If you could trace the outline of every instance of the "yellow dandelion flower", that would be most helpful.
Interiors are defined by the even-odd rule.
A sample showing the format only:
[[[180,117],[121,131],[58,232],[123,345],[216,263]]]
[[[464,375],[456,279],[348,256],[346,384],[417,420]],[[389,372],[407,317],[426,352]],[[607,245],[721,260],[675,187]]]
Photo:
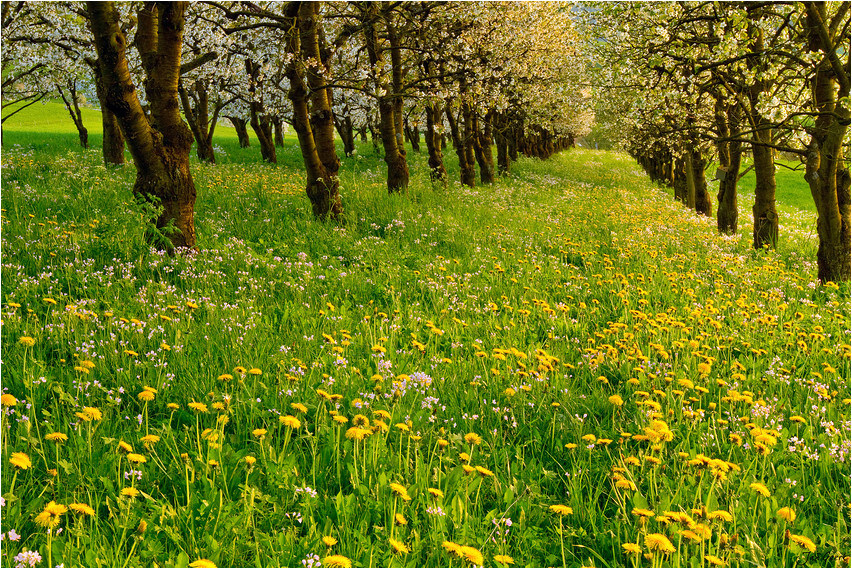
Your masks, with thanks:
[[[805,423],[807,422],[805,418],[801,416],[796,415],[789,417],[790,421],[798,423]]]
[[[809,552],[814,553],[816,550],[816,544],[809,538],[805,536],[801,535],[790,534],[789,538],[791,543],[795,543],[807,549]]]
[[[653,533],[645,536],[644,542],[646,547],[653,551],[657,551],[663,553],[670,553],[676,550],[672,543],[664,534],[657,533]]]
[[[132,453],[133,449],[131,445],[122,440],[120,440],[118,444],[118,452]]]
[[[244,459],[245,463],[250,467],[254,465],[255,464],[257,459],[253,456],[246,456]]]
[[[620,480],[616,481],[615,488],[623,489],[631,491],[635,491],[637,489],[636,485],[632,481],[625,479]]]
[[[620,396],[616,394],[609,397],[608,400],[610,403],[618,407],[619,407],[623,406],[624,402],[623,398]]]
[[[384,419],[385,420],[390,420],[391,416],[387,411],[383,410],[374,410],[373,414]]]
[[[13,452],[10,458],[9,462],[14,466],[20,469],[25,470],[32,466],[31,460],[27,454],[22,452]]]
[[[46,528],[51,530],[57,526],[60,522],[60,516],[52,514],[46,510],[35,516],[34,521],[39,525]]]
[[[397,496],[401,496],[407,493],[407,489],[402,484],[391,482],[389,486],[393,493],[397,495]]]
[[[18,341],[19,344],[24,346],[26,347],[30,347],[34,346],[36,342],[34,338],[27,336],[21,336]]]
[[[629,542],[625,543],[621,546],[626,553],[638,555],[642,552],[642,547],[637,543],[633,543]]]
[[[443,491],[439,489],[435,488],[428,488],[427,490],[430,495],[435,498],[442,498],[444,495]]]
[[[468,462],[472,459],[471,458],[469,454],[465,452],[461,452],[460,454],[459,452],[459,458],[461,461]]]
[[[484,557],[480,551],[472,547],[466,546],[462,546],[460,549],[461,554],[472,564],[478,566],[484,566]]]
[[[559,514],[560,516],[569,515],[574,513],[572,508],[564,505],[551,505],[549,508],[550,511]]]
[[[365,428],[370,426],[370,420],[365,415],[361,414],[356,414],[352,420],[352,424],[358,427],[363,427]]]
[[[475,468],[478,473],[483,477],[492,477],[494,476],[494,472],[486,468],[480,466],[476,466]]]
[[[334,422],[335,422],[342,425],[347,423],[349,422],[348,418],[342,415],[335,415],[333,418]]]
[[[792,508],[788,507],[781,507],[777,512],[777,516],[783,519],[789,523],[792,523],[796,518],[795,512]]]
[[[398,525],[405,526],[403,525],[408,525],[408,521],[406,519],[401,513],[397,513],[395,516],[395,523]]]
[[[515,563],[513,557],[506,555],[494,555],[494,561],[500,564],[505,565],[511,565]]]
[[[258,376],[262,375],[262,370],[258,368],[250,368],[247,373],[250,375],[253,375]]]
[[[437,444],[441,449],[448,447],[450,443],[445,439],[442,438],[438,439]]]
[[[207,413],[208,409],[207,405],[203,403],[193,401],[193,402],[188,403],[188,407],[194,411],[201,413]]]
[[[127,459],[131,462],[137,464],[142,464],[148,461],[143,455],[135,453],[127,454]]]
[[[12,394],[4,393],[0,398],[0,405],[7,407],[17,406],[17,400]]]
[[[410,427],[405,423],[398,423],[394,425],[394,426],[402,432],[410,432]]]
[[[702,539],[698,534],[691,530],[680,530],[679,533],[684,537],[692,541],[697,542],[703,541]]]
[[[267,434],[267,430],[263,428],[257,428],[252,431],[253,436],[258,438],[262,438],[263,437]]]
[[[350,559],[342,555],[333,555],[323,558],[322,563],[324,567],[337,568],[342,568],[347,569],[352,567],[352,563]]]
[[[461,548],[462,546],[450,541],[442,541],[442,548],[449,553],[454,554],[459,557],[462,557]]]
[[[470,432],[464,436],[464,440],[469,444],[473,445],[477,445],[482,442],[482,438],[478,434]]]
[[[714,566],[719,567],[726,567],[726,562],[722,559],[716,556],[712,555],[705,555],[704,557],[707,562]]]
[[[375,420],[372,428],[371,428],[373,432],[389,432],[389,427],[384,421],[380,420]]]
[[[638,508],[633,508],[631,514],[641,517],[652,517],[656,514],[653,510]]]
[[[58,432],[54,432],[46,435],[45,439],[52,442],[64,442],[68,440],[68,436],[66,434]]]
[[[147,402],[153,401],[156,395],[152,392],[147,390],[144,390],[139,393],[137,397],[141,400]]]
[[[750,484],[750,489],[761,495],[766,498],[770,497],[770,492],[764,484],[757,482]]]
[[[148,446],[155,444],[160,441],[160,437],[156,435],[150,434],[140,438],[141,442]]]
[[[189,564],[189,568],[190,567],[194,569],[203,568],[216,568],[217,566],[210,560],[205,558],[201,558]]]
[[[291,409],[292,409],[297,412],[302,413],[307,413],[308,410],[306,406],[301,403],[295,403],[295,402],[290,404]]]
[[[247,373],[247,369],[245,367],[241,366],[236,366],[233,370],[233,372],[239,375],[243,375]]]
[[[473,467],[467,464],[462,464],[462,469],[464,470],[465,474],[470,474],[476,471],[477,470]]]
[[[121,489],[121,495],[132,499],[138,497],[139,493],[138,489],[131,487],[126,487]]]
[[[371,434],[372,434],[372,430],[359,427],[355,426],[348,429],[345,434],[346,438],[354,440],[361,441]]]
[[[95,516],[95,511],[92,507],[87,504],[83,503],[73,503],[68,506],[69,509],[82,515]]]
[[[221,381],[229,381],[233,379],[233,375],[226,373],[219,375],[217,379]]]
[[[328,547],[332,547],[338,543],[337,539],[331,536],[323,536],[322,538],[322,542]]]
[[[175,411],[179,409],[180,407],[178,404],[174,403],[168,403],[167,406],[170,410]]]
[[[707,513],[707,519],[712,520],[721,520],[727,522],[733,522],[733,516],[728,511],[722,510],[717,510]]]
[[[301,424],[300,420],[295,417],[291,415],[288,415],[279,417],[279,421],[284,425],[292,429],[296,429],[300,428]]]
[[[102,415],[101,411],[97,408],[93,407],[84,407],[82,412],[90,418],[90,420],[96,421],[100,421],[102,419]]]

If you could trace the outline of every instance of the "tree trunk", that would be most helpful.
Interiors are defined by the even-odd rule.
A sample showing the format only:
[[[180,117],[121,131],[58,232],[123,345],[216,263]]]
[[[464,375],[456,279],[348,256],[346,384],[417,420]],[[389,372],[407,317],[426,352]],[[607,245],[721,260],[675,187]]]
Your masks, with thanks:
[[[479,166],[481,183],[486,186],[494,183],[494,169],[493,156],[491,146],[493,142],[492,139],[491,114],[490,112],[483,118],[483,123],[481,129],[476,113],[472,113],[472,139],[476,160]]]
[[[738,229],[737,186],[741,161],[741,143],[737,141],[716,143],[720,166],[716,176],[719,180],[719,191],[717,195],[717,228],[720,234],[736,234]],[[740,109],[736,104],[727,106],[721,97],[717,97],[715,105],[715,120],[717,128],[717,134],[720,139],[728,138],[733,134],[738,136],[740,125]]]
[[[391,54],[392,85],[388,86],[384,83],[380,74],[376,75],[376,90],[384,91],[384,95],[378,97],[379,121],[379,129],[385,154],[384,158],[388,168],[387,185],[389,193],[406,192],[409,182],[409,172],[403,140],[401,108],[401,82],[402,66],[399,42],[391,22],[385,19]],[[375,2],[371,2],[368,11],[368,18],[364,28],[367,50],[372,69],[377,70],[381,68],[382,54],[376,23],[379,19],[378,9]],[[388,87],[395,91],[391,94]]]
[[[262,160],[269,163],[277,163],[277,157],[274,142],[271,136],[271,127],[268,117],[260,115],[260,103],[252,102],[250,105],[250,124],[254,133],[258,140],[261,152]]]
[[[232,124],[238,137],[240,148],[246,148],[250,147],[250,140],[247,128],[247,121],[244,119],[232,116],[227,117]]]
[[[194,105],[184,85],[180,84],[178,90],[185,115],[196,143],[197,155],[200,161],[210,163],[215,163],[215,154],[212,143],[212,137],[208,137],[208,129],[209,123],[208,114],[209,108],[207,90],[203,85],[197,84],[193,87],[193,93]]]
[[[450,131],[454,149],[459,160],[460,176],[461,183],[470,187],[475,187],[475,168],[472,160],[468,161],[468,156],[460,127],[457,121],[452,108],[448,102],[446,110],[447,117],[450,127]]]
[[[773,134],[770,122],[761,115],[758,109],[759,99],[767,88],[767,79],[762,76],[766,69],[765,56],[761,55],[764,51],[764,38],[762,29],[756,24],[750,22],[748,30],[753,39],[752,48],[755,55],[748,57],[749,69],[756,72],[756,78],[749,89],[750,117],[751,126],[754,132],[752,136],[753,141],[752,148],[756,181],[755,192],[755,203],[753,207],[753,247],[758,250],[766,246],[775,247],[777,243],[779,225],[775,202],[776,182],[773,149],[765,145],[773,143]],[[762,7],[757,7],[750,14],[751,18],[757,20],[761,19]]]
[[[145,86],[152,122],[147,120],[132,83],[125,53],[127,39],[119,24],[119,15],[113,2],[87,2],[106,96],[102,103],[114,113],[126,137],[137,171],[134,195],[161,208],[154,222],[157,231],[147,231],[147,237],[157,245],[171,251],[176,247],[195,247],[194,209],[196,191],[189,167],[189,154],[193,140],[191,132],[181,118],[177,91],[180,74],[181,48],[186,2],[163,2],[144,5],[137,14],[136,44],[145,74]]]
[[[692,150],[692,157],[693,175],[695,190],[695,209],[697,213],[710,217],[712,214],[712,206],[707,186],[707,182],[705,172],[706,160],[698,150]]]
[[[412,128],[406,118],[403,123],[403,126],[406,138],[411,145],[412,146],[412,150],[418,153],[420,152],[420,146],[419,142],[420,136],[419,130],[416,126]]]
[[[306,168],[307,182],[306,192],[311,202],[314,215],[317,219],[340,219],[343,212],[337,173],[341,164],[335,150],[333,116],[324,77],[310,68],[306,69],[307,86],[294,60],[287,68],[287,75],[291,85],[289,95],[294,108],[293,125],[299,139],[300,147]],[[318,31],[318,4],[311,2],[294,2],[288,10],[288,15],[295,16],[294,11],[298,9],[297,27],[298,35],[292,33],[288,48],[292,54],[299,53],[304,61],[314,60],[327,65],[321,58]],[[310,96],[310,111],[307,103]]]
[[[508,141],[505,130],[508,126],[504,115],[500,114],[496,114],[494,118],[494,134],[497,150],[497,167],[499,176],[507,176],[510,172],[510,164],[508,150]]]
[[[826,5],[819,2],[806,2],[807,22],[811,52],[821,50],[822,60],[817,64],[816,72],[810,80],[815,110],[819,113],[815,121],[806,161],[806,176],[818,213],[817,227],[819,239],[817,258],[818,264],[818,278],[824,283],[850,280],[850,261],[852,241],[850,218],[850,173],[848,166],[847,146],[844,142],[850,125],[849,90],[849,78],[848,69],[837,56],[839,50],[837,46],[846,45],[840,33],[836,40],[830,36],[831,32],[826,25]]]
[[[76,80],[72,78],[68,82],[68,93],[67,97],[65,91],[57,82],[55,86],[62,99],[65,106],[78,132],[78,138],[81,145],[84,149],[88,149],[88,131],[83,123],[77,95]]]
[[[428,155],[428,163],[430,171],[430,179],[433,184],[441,187],[446,188],[448,175],[443,160],[440,136],[436,125],[441,123],[442,112],[440,107],[437,104],[432,106],[427,106],[425,110],[427,123],[427,127],[425,135],[425,139]]]
[[[102,151],[105,165],[122,165],[125,163],[124,149],[124,138],[118,121],[116,117],[108,107],[104,103],[107,97],[106,90],[104,86],[100,67],[100,63],[96,61],[93,66],[95,81],[96,92],[101,108],[103,139]]]
[[[284,124],[282,119],[278,116],[274,116],[271,121],[274,129],[274,145],[277,147],[284,147]]]
[[[335,115],[334,118],[335,127],[340,137],[344,147],[344,154],[347,156],[352,156],[355,151],[355,132],[351,118],[344,108],[344,115],[342,119]]]

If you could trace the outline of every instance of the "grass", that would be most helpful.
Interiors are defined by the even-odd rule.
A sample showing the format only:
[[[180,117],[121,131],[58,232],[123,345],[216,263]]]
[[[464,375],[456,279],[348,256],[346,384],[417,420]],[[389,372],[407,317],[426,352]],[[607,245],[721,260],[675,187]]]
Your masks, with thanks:
[[[133,167],[104,168],[98,151],[75,148],[73,133],[36,136],[9,123],[4,130],[2,281],[3,354],[2,531],[21,539],[3,542],[3,566],[25,563],[23,551],[37,552],[45,566],[182,566],[205,559],[220,566],[499,566],[736,566],[848,566],[850,502],[849,291],[816,282],[810,219],[793,203],[780,205],[783,243],[779,251],[752,251],[749,236],[719,237],[711,220],[692,215],[659,189],[623,154],[577,149],[544,161],[520,159],[511,176],[485,188],[430,189],[425,156],[411,152],[412,186],[407,196],[386,196],[382,162],[366,144],[341,167],[346,224],[332,225],[312,221],[295,144],[280,149],[281,166],[259,164],[257,148],[239,149],[234,139],[218,139],[220,164],[194,166],[200,251],[192,257],[167,257],[145,246],[142,211],[131,202]]]

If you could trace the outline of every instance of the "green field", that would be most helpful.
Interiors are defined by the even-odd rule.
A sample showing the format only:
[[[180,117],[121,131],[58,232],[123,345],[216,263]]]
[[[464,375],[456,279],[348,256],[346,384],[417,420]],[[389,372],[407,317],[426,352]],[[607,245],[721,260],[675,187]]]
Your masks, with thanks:
[[[239,149],[231,129],[218,128],[218,165],[194,164],[199,252],[172,258],[148,247],[144,240],[146,212],[132,201],[133,166],[104,168],[91,114],[92,149],[82,151],[61,106],[38,106],[4,124],[2,167],[2,319],[3,325],[2,566],[13,566],[23,550],[39,552],[42,566],[182,566],[203,559],[220,566],[519,566],[849,566],[850,549],[850,309],[848,288],[816,283],[814,216],[804,185],[778,172],[781,239],[778,251],[751,250],[750,205],[743,191],[740,236],[720,237],[713,220],[694,215],[656,187],[624,153],[575,149],[543,161],[523,158],[493,187],[431,189],[425,155],[409,152],[412,180],[407,196],[387,196],[384,164],[367,142],[340,169],[345,222],[337,226],[312,220],[298,146],[288,137],[277,167],[260,163],[258,147]],[[448,148],[450,178],[458,179],[458,166]]]

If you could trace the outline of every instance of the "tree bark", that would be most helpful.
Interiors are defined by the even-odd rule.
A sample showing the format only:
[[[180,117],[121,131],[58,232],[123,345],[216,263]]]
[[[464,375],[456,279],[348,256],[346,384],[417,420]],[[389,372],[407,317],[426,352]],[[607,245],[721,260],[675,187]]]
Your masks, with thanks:
[[[87,2],[106,96],[102,103],[113,112],[122,128],[137,169],[134,195],[158,207],[160,212],[153,221],[157,231],[147,231],[148,240],[172,252],[175,247],[195,247],[194,207],[196,191],[189,167],[189,154],[193,140],[191,132],[181,117],[177,91],[180,74],[181,49],[186,2],[148,2],[138,11],[136,41],[145,74],[145,87],[151,115],[149,122],[135,93],[125,54],[127,39],[119,24],[119,15],[113,2]]]
[[[260,65],[256,63],[251,59],[247,58],[245,63],[247,72],[249,77],[249,90],[252,99],[249,105],[250,117],[250,124],[258,140],[261,152],[262,160],[271,163],[277,163],[277,157],[269,117],[263,114],[263,104],[255,98],[258,86],[258,80],[260,69]]]
[[[693,175],[695,190],[695,209],[697,213],[710,217],[712,214],[712,206],[707,186],[707,182],[705,172],[706,160],[701,154],[699,150],[692,150],[692,157]]]
[[[737,188],[741,163],[741,143],[737,141],[716,143],[720,166],[718,173],[719,183],[719,190],[717,196],[717,228],[720,234],[736,234],[738,229]],[[740,127],[740,109],[736,104],[727,105],[721,96],[717,96],[714,111],[714,115],[719,139],[724,139],[737,134]]]
[[[383,84],[379,73],[376,77],[376,89],[385,93],[378,96],[379,122],[379,129],[384,150],[384,159],[388,167],[387,178],[388,193],[405,193],[409,183],[409,172],[403,140],[401,107],[402,103],[401,82],[402,66],[399,42],[389,18],[384,18],[390,46],[391,56],[392,82],[390,86]],[[375,71],[380,68],[383,56],[379,42],[377,23],[380,18],[376,2],[370,2],[364,29],[367,51],[371,65]],[[394,93],[389,93],[387,87],[393,89]]]
[[[837,56],[838,48],[833,44],[844,45],[841,34],[838,41],[831,38],[831,32],[826,25],[826,7],[824,3],[806,2],[807,24],[811,51],[822,51],[823,59],[817,64],[816,72],[810,80],[815,109],[818,113],[808,148],[806,163],[806,176],[818,213],[817,227],[819,238],[817,258],[818,266],[818,278],[823,282],[849,281],[852,238],[850,219],[850,173],[848,165],[847,147],[844,143],[850,123],[850,110],[847,102],[837,98],[845,96],[848,102],[849,88],[848,61],[844,67],[837,58],[832,66],[831,58]]]
[[[200,161],[215,164],[215,153],[212,142],[212,132],[207,133],[210,129],[209,115],[209,102],[207,90],[203,85],[194,84],[192,99],[184,86],[179,84],[179,94],[186,118],[196,143],[196,152]]]
[[[96,92],[101,108],[103,139],[102,150],[105,165],[124,165],[125,161],[124,149],[125,150],[124,138],[117,118],[105,103],[107,95],[103,81],[101,72],[100,63],[96,61],[93,67],[94,71]]]
[[[448,175],[444,164],[441,146],[441,137],[436,125],[441,123],[442,112],[439,106],[436,104],[431,106],[427,106],[425,110],[427,123],[427,127],[425,135],[425,140],[428,156],[428,163],[430,171],[430,179],[433,184],[446,189]]]
[[[494,115],[494,137],[497,149],[497,165],[498,175],[503,176],[509,175],[510,171],[510,163],[508,151],[508,140],[505,134],[505,130],[508,126],[504,115],[499,113]]]
[[[343,211],[339,190],[339,180],[337,174],[340,164],[334,144],[334,122],[325,80],[322,74],[309,67],[305,72],[307,80],[306,85],[294,60],[287,68],[287,75],[291,85],[289,96],[294,108],[293,125],[298,137],[307,175],[306,192],[311,202],[314,215],[317,219],[340,219]],[[296,17],[298,34],[291,33],[288,49],[293,53],[300,53],[304,61],[317,61],[325,64],[320,55],[318,31],[318,4],[313,2],[293,2],[287,14]],[[307,105],[310,99],[310,111]]]
[[[470,161],[465,145],[461,128],[457,121],[453,109],[448,102],[446,109],[446,113],[450,129],[453,146],[459,161],[460,175],[460,180],[462,184],[471,187],[475,187],[475,168],[472,159]]]
[[[240,148],[246,148],[250,147],[250,139],[248,133],[246,120],[244,119],[232,116],[226,116],[232,124],[238,137]]]
[[[491,120],[492,113],[489,112],[483,119],[481,127],[476,113],[472,113],[472,128],[473,134],[472,138],[476,160],[479,166],[481,183],[485,185],[493,184],[494,180],[494,167],[493,156],[491,147],[493,143]]]
[[[84,149],[88,149],[88,131],[83,123],[81,111],[79,107],[76,85],[76,80],[72,78],[68,82],[68,95],[67,97],[63,88],[57,82],[55,86],[60,95],[67,110],[78,132],[78,138],[81,145]]]

